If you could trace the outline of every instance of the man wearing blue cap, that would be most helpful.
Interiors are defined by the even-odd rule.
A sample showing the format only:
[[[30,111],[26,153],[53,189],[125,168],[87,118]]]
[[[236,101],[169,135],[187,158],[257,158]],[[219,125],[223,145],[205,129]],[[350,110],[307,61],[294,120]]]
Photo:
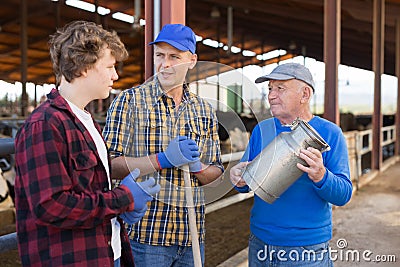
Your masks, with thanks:
[[[141,85],[124,91],[113,101],[108,112],[104,133],[107,144],[112,155],[112,177],[121,178],[132,169],[139,168],[142,177],[155,176],[162,188],[160,192],[144,213],[142,219],[138,216],[137,223],[128,227],[136,266],[193,266],[194,262],[189,231],[188,210],[185,202],[183,172],[179,167],[189,165],[194,196],[196,220],[202,259],[204,263],[204,218],[204,197],[201,186],[209,184],[221,176],[223,169],[220,157],[219,139],[217,131],[218,121],[212,106],[203,99],[189,91],[189,86],[184,82],[188,70],[194,68],[197,62],[195,33],[188,27],[180,24],[168,24],[163,27],[155,41],[150,43],[154,48],[154,62],[156,75]]]
[[[312,147],[300,150],[299,157],[306,162],[307,166],[297,163],[297,168],[304,172],[298,180],[294,183],[270,205],[255,194],[254,199],[254,205],[251,212],[250,225],[251,235],[249,241],[249,267],[262,266],[333,266],[330,258],[328,243],[332,236],[332,205],[342,206],[350,200],[352,191],[348,162],[348,155],[345,138],[340,128],[335,124],[312,114],[310,108],[310,101],[314,92],[315,84],[311,73],[305,66],[295,63],[288,63],[277,66],[270,74],[257,78],[255,82],[260,83],[269,80],[269,87],[268,100],[273,118],[260,122],[253,130],[248,146],[240,163],[231,168],[230,175],[231,180],[238,192],[248,192],[250,188],[242,177],[243,170],[279,133],[291,131],[290,124],[298,118],[308,122],[330,146],[331,150],[323,153]],[[284,177],[273,177],[277,179],[284,179]]]

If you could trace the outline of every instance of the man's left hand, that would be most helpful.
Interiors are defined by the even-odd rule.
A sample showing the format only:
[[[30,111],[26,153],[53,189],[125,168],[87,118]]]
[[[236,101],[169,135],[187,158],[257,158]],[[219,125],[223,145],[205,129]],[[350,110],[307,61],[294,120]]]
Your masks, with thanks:
[[[130,212],[126,212],[121,214],[120,216],[124,221],[125,222],[130,225],[136,224],[145,214],[145,213],[147,210],[147,206],[143,206],[145,207],[141,210],[134,210]]]
[[[305,161],[309,166],[305,166],[299,163],[297,163],[297,167],[301,170],[307,173],[309,177],[313,182],[317,182],[321,181],[324,176],[326,171],[325,167],[323,163],[322,155],[320,151],[312,147],[308,147],[306,151],[306,149],[301,149],[300,152],[299,157]]]

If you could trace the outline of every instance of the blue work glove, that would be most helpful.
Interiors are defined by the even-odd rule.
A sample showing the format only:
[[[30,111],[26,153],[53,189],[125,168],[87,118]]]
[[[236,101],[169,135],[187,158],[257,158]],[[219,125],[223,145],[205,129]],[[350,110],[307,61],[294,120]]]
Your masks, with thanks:
[[[147,206],[147,202],[152,201],[153,195],[157,194],[160,190],[160,185],[156,183],[154,178],[150,177],[149,179],[142,182],[136,182],[136,178],[138,177],[140,173],[139,169],[136,169],[127,176],[122,180],[120,185],[123,185],[128,187],[133,197],[134,201],[134,210],[137,211],[143,210]]]
[[[161,169],[177,167],[199,160],[200,152],[199,154],[199,149],[195,141],[191,139],[189,139],[185,136],[178,136],[172,140],[169,144],[165,152],[161,152],[157,154],[157,159]]]
[[[193,173],[198,173],[202,171],[202,165],[199,158],[198,160],[197,160],[197,161],[189,163],[189,171]]]
[[[145,213],[147,210],[147,204],[143,210],[136,211],[134,210],[130,212],[126,212],[120,215],[120,216],[124,221],[125,222],[129,224],[134,224],[138,222],[145,214]]]

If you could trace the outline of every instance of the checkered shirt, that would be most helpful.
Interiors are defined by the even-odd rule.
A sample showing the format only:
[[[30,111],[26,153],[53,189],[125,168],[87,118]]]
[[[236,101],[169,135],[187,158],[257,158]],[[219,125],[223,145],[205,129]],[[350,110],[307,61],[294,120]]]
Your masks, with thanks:
[[[184,86],[183,100],[177,108],[174,101],[164,93],[156,78],[140,86],[123,91],[112,103],[108,112],[103,134],[112,156],[142,157],[165,151],[170,141],[178,135],[186,136],[195,140],[199,148],[201,162],[207,165],[213,165],[218,167],[223,171],[220,154],[217,117],[211,105],[203,99],[188,91],[188,86]],[[150,204],[145,216],[136,224],[130,227],[130,238],[141,243],[167,246],[172,245],[191,246],[188,217],[188,210],[185,200],[183,171],[178,168],[171,168],[152,173],[141,178],[155,177],[162,188],[160,192]],[[200,242],[204,242],[205,231],[204,226],[205,215],[204,208],[204,194],[200,182],[195,176],[191,174],[191,183],[193,191],[196,219]]]

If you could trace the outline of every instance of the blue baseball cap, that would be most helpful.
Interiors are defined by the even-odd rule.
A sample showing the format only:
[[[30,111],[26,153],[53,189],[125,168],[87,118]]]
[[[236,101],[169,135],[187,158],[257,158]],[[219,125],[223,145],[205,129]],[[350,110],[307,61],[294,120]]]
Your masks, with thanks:
[[[312,75],[308,68],[300,64],[296,63],[285,63],[287,64],[278,65],[270,74],[262,76],[256,79],[254,83],[261,83],[265,81],[274,80],[286,80],[295,79],[300,80],[306,83],[311,87],[314,92],[315,88],[315,83]]]
[[[189,51],[193,54],[195,54],[196,48],[196,38],[194,33],[191,28],[181,24],[165,24],[159,33],[155,41],[148,43],[151,45],[158,43],[163,42],[167,43],[179,50],[184,51]]]

